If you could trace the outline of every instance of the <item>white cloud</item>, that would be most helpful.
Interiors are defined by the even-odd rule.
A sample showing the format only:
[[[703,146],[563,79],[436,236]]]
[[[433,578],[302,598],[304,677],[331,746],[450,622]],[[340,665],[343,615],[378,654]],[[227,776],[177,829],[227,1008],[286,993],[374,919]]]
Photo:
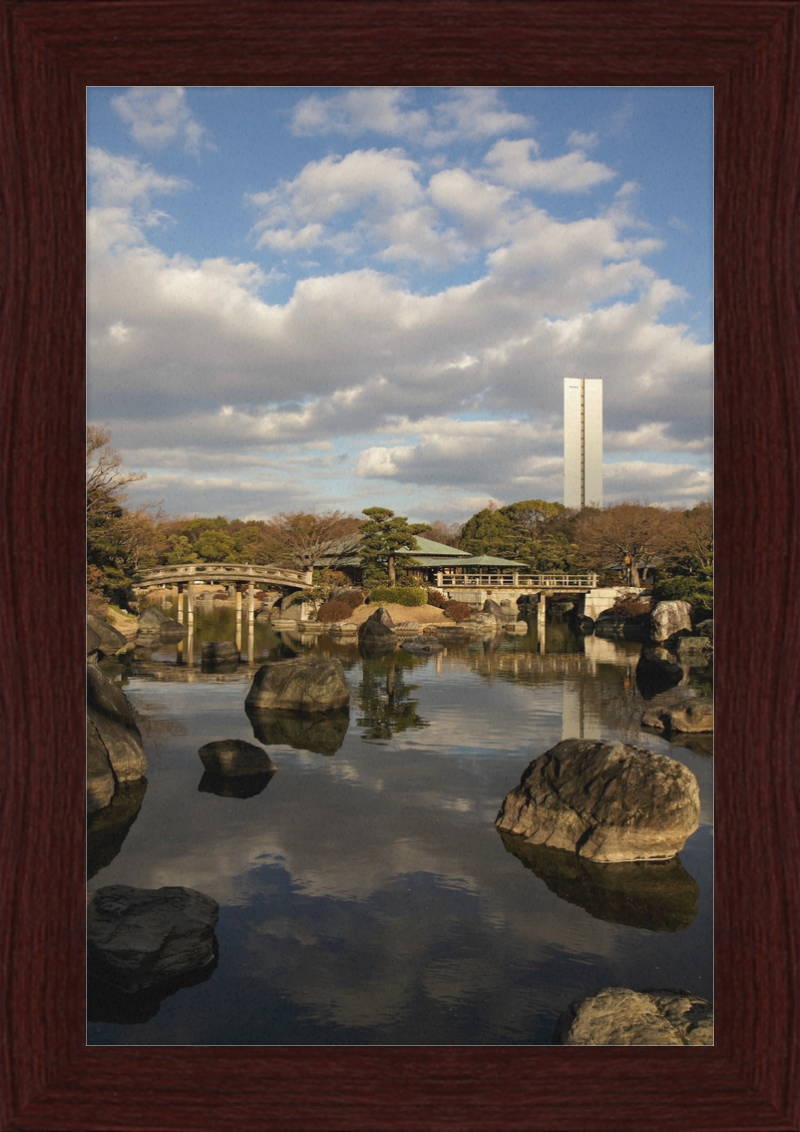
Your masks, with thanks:
[[[353,89],[324,98],[315,95],[299,100],[292,118],[292,132],[303,137],[338,133],[352,138],[367,131],[394,137],[412,139],[426,146],[442,146],[456,139],[478,139],[529,128],[532,123],[526,116],[506,110],[495,88],[453,88],[447,97],[433,106],[432,111],[414,109],[414,91],[407,88],[387,87],[367,87]]]
[[[573,130],[568,137],[568,143],[572,148],[585,149],[590,148],[597,144],[598,138],[597,132],[585,133],[578,130]]]
[[[134,140],[148,150],[161,150],[177,141],[181,142],[184,150],[198,158],[202,149],[216,149],[205,128],[193,116],[187,104],[185,90],[181,87],[136,87],[111,99],[111,105],[126,124]]]
[[[538,153],[538,144],[531,139],[511,140],[504,139],[497,142],[485,157],[485,164],[502,184],[519,189],[542,189],[552,192],[584,192],[596,185],[614,178],[616,173],[601,163],[589,160],[582,151],[576,150],[556,158],[531,160],[530,152]]]

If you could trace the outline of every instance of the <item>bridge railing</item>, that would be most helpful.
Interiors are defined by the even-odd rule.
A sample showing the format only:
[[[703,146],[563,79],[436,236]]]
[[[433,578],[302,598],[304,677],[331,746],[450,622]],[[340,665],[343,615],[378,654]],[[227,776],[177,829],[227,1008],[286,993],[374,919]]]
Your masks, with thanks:
[[[203,563],[163,565],[140,570],[134,580],[134,587],[181,581],[223,582],[228,581],[251,581],[267,584],[273,583],[303,587],[311,584],[312,572],[294,571],[276,566],[228,563]]]
[[[449,588],[499,588],[504,587],[543,590],[585,590],[597,588],[597,574],[575,575],[555,574],[488,573],[470,574],[443,571],[437,575],[437,585]]]

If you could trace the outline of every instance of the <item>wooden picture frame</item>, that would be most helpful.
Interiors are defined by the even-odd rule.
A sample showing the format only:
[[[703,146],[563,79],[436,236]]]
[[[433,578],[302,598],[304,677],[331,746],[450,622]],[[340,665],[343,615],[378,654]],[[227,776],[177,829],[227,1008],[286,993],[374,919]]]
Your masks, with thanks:
[[[798,588],[797,454],[800,411],[798,296],[800,155],[799,0],[277,0],[3,0],[0,117],[2,319],[0,325],[4,593],[0,658],[5,755],[0,790],[0,937],[3,942],[1,1128],[34,1130],[165,1129],[499,1129],[540,1130],[799,1129],[798,950],[800,935],[800,761],[792,749],[797,718],[798,646],[793,614]],[[716,128],[716,431],[718,555],[716,853],[716,1045],[712,1048],[643,1048],[441,1047],[86,1048],[84,1037],[84,501],[84,101],[86,85],[217,84],[714,85]]]

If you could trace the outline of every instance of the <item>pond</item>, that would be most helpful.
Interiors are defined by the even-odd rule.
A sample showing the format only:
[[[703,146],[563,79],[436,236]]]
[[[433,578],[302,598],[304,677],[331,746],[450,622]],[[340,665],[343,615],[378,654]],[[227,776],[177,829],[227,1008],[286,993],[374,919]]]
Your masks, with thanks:
[[[233,610],[197,613],[192,640],[103,666],[118,677],[138,717],[148,761],[146,780],[120,788],[111,805],[92,818],[89,831],[89,891],[115,883],[150,889],[181,884],[217,900],[216,960],[197,980],[127,997],[93,987],[89,1000],[89,1045],[481,1045],[550,1044],[555,1020],[576,996],[607,986],[679,988],[713,1000],[712,767],[710,736],[685,737],[681,746],[639,726],[645,704],[633,676],[641,646],[633,642],[574,637],[565,624],[548,623],[542,649],[534,622],[524,635],[502,634],[420,659],[399,649],[380,660],[361,660],[356,646],[316,635],[278,634],[259,620],[235,672],[203,672],[198,658],[203,640],[234,640]],[[701,825],[673,862],[581,866],[572,854],[516,845],[493,825],[502,801],[531,760],[568,736],[634,742],[684,762],[699,780]],[[351,690],[351,712],[311,739],[298,728],[251,724],[243,705],[255,672],[266,659],[307,654],[339,657]],[[206,774],[197,750],[209,741],[230,738],[266,743],[277,772],[236,790]],[[709,668],[688,673],[688,692],[708,690]]]

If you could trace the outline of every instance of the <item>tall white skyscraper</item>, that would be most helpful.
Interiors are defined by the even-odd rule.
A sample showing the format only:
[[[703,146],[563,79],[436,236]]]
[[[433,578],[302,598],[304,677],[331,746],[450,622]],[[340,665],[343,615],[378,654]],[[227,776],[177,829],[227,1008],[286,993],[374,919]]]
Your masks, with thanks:
[[[577,508],[587,506],[602,507],[602,440],[603,436],[602,379],[568,379],[564,380],[564,502],[566,507]]]

